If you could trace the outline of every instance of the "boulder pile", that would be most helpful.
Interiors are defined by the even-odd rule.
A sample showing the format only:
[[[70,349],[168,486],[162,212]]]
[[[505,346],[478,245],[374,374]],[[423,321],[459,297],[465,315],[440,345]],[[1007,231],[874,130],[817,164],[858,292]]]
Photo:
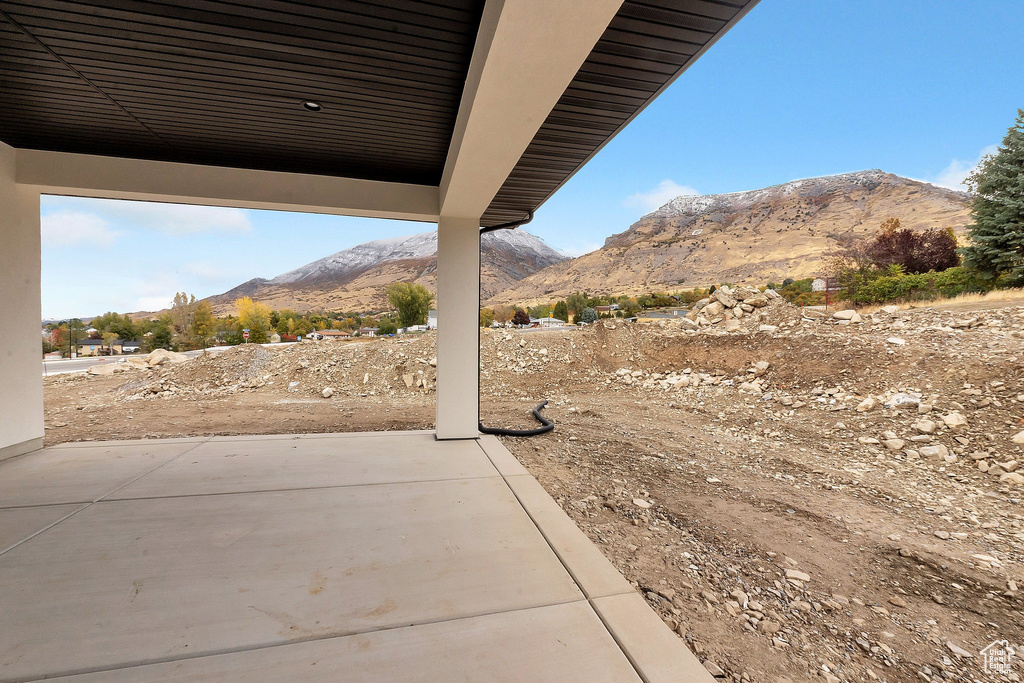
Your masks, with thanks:
[[[789,306],[779,294],[770,288],[762,291],[752,287],[742,287],[732,288],[724,285],[717,289],[708,297],[695,302],[691,310],[679,323],[684,329],[694,331],[712,328],[725,332],[775,331],[778,327],[767,322],[775,317],[769,308],[772,302],[777,302],[780,308]]]

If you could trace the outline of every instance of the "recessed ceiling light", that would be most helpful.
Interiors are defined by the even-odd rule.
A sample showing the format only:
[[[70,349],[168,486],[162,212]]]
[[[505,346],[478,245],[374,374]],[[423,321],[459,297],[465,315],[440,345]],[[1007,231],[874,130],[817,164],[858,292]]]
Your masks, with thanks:
[[[318,103],[313,101],[306,101],[301,104],[307,111],[317,112],[322,110],[322,106]]]

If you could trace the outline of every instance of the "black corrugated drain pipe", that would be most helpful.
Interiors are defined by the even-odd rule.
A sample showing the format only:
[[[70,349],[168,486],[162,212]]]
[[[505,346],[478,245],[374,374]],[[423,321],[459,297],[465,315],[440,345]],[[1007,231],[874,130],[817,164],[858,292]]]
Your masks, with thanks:
[[[532,409],[533,417],[540,422],[542,426],[534,429],[513,429],[488,427],[479,422],[478,427],[480,433],[505,436],[528,437],[546,433],[553,430],[555,426],[553,422],[542,415],[541,412],[546,406],[549,400],[545,400]],[[533,212],[529,211],[525,219],[482,228],[480,230],[480,234],[506,229],[512,229],[531,222],[534,216]],[[478,359],[480,356],[480,344],[478,335]],[[478,395],[478,413],[479,411],[479,393]],[[478,309],[479,307],[479,293],[478,295]],[[478,379],[480,370],[478,365]]]

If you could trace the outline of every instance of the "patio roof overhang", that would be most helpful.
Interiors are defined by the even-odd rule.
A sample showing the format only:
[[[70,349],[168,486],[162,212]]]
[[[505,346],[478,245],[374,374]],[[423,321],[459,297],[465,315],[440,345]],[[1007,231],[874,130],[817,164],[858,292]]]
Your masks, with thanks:
[[[757,0],[599,0],[558,2],[458,0],[436,4],[410,0],[254,1],[179,0],[157,4],[119,0],[4,0],[0,5],[0,141],[20,149],[373,181],[370,192],[397,187],[396,196],[440,194],[438,203],[460,215],[480,215],[484,226],[519,219],[539,206],[754,5]],[[39,177],[40,162],[54,159],[34,156],[29,182],[85,192],[125,192],[108,181],[105,187],[76,186],[63,176]],[[299,205],[343,212],[345,202],[299,201]],[[426,200],[410,217],[428,219],[439,210]],[[312,192],[332,186],[320,178]]]
[[[439,225],[438,301],[442,319],[439,332],[438,435],[471,437],[476,430],[476,343],[479,228],[523,218],[537,208],[754,5],[758,0],[457,0],[438,4],[408,0],[173,0],[145,3],[122,0],[1,0],[0,5],[0,204],[17,207],[0,219],[0,233],[8,247],[0,257],[0,285],[17,295],[0,302],[0,316],[21,330],[18,347],[0,355],[0,413],[15,416],[0,427],[0,449],[36,442],[42,433],[41,396],[34,364],[39,308],[39,193],[51,193],[437,221]]]

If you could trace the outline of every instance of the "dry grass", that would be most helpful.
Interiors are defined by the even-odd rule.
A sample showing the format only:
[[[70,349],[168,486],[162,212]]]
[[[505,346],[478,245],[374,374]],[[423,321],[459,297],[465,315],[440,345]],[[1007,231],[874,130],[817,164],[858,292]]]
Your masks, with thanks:
[[[999,307],[999,305],[1024,305],[1024,288],[1008,288],[995,290],[985,293],[966,293],[950,298],[943,297],[927,300],[917,300],[909,302],[870,305],[858,307],[848,302],[836,302],[830,307],[839,310],[846,308],[855,308],[860,314],[870,314],[878,311],[885,306],[896,305],[901,310],[905,310],[926,307],[947,307],[954,308],[978,306],[983,307]]]

